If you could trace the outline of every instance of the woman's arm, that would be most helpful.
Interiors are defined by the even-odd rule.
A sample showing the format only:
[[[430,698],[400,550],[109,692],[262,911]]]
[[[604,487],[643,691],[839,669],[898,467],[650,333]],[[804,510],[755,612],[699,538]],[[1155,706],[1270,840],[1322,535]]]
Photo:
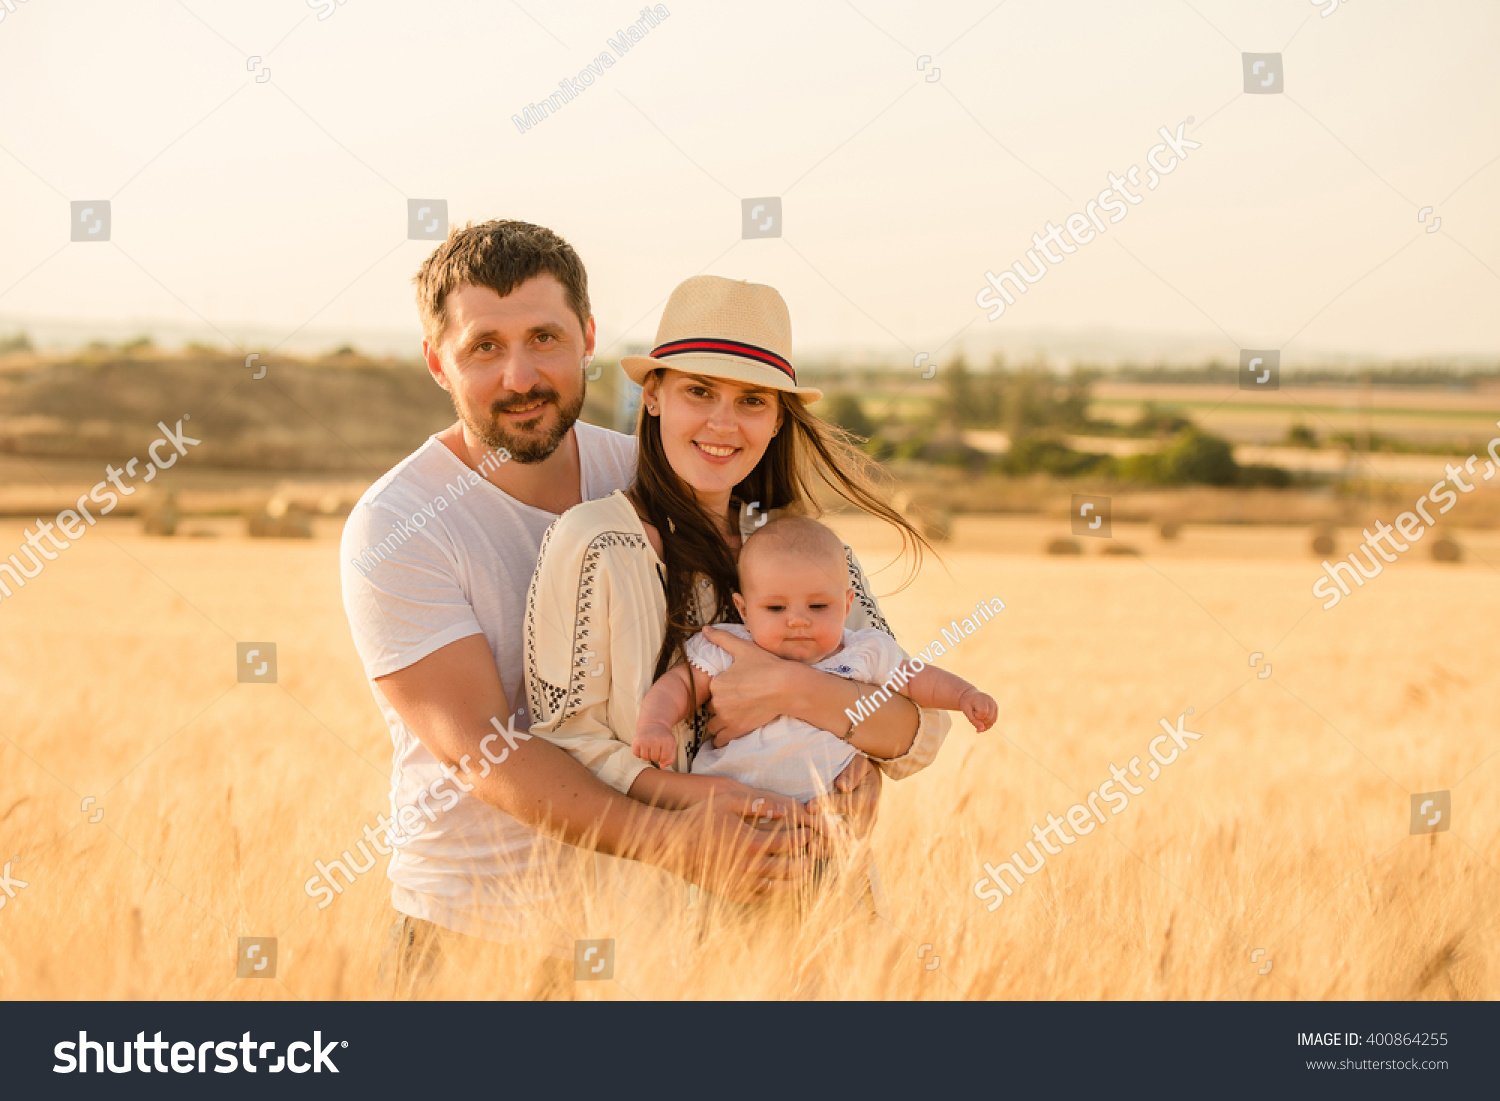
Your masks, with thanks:
[[[842,734],[849,729],[851,716],[859,714],[859,698],[869,698],[878,686],[855,682],[802,665],[763,655],[782,667],[754,667],[755,656],[736,649],[734,667],[716,680],[715,691],[721,702],[708,728],[719,745],[755,727],[745,725],[748,720],[763,726],[763,715],[791,714],[823,729]],[[932,764],[952,722],[947,711],[918,707],[894,693],[871,712],[867,701],[866,716],[857,723],[850,739],[889,779],[903,779]],[[846,547],[850,583],[856,595],[845,626],[852,631],[871,627],[892,635],[855,555]],[[722,632],[714,632],[712,641],[730,650]]]
[[[629,790],[637,775],[651,765],[633,755],[629,741],[632,731],[624,730],[618,738],[610,725],[612,691],[643,693],[648,684],[614,684],[624,673],[611,648],[620,619],[613,605],[630,601],[634,548],[608,538],[595,516],[599,503],[590,501],[556,520],[544,539],[528,596],[525,629],[526,684],[532,717],[531,732],[559,745],[603,782],[623,793]]]
[[[773,720],[778,715],[792,715],[820,729],[842,735],[854,725],[849,744],[873,759],[899,758],[911,749],[918,730],[918,708],[903,696],[892,694],[883,702],[868,702],[877,686],[867,685],[802,664],[777,658],[751,642],[708,627],[704,637],[733,654],[735,664],[714,679],[714,714],[708,729],[720,746]],[[865,716],[852,725],[851,715]],[[857,701],[867,699],[862,711]]]

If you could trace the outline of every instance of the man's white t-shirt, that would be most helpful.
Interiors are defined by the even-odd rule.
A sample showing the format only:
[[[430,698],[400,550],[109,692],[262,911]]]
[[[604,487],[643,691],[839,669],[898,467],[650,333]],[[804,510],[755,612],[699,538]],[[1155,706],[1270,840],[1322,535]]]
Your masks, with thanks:
[[[368,489],[349,516],[340,546],[343,597],[354,640],[394,743],[391,799],[392,827],[386,838],[395,845],[388,869],[395,909],[461,933],[499,941],[547,936],[530,912],[553,893],[547,883],[578,857],[577,850],[543,836],[458,787],[386,699],[374,679],[407,667],[458,639],[482,633],[494,654],[517,731],[528,729],[523,658],[526,599],[544,533],[558,516],[515,500],[465,464],[434,436]],[[630,484],[635,471],[636,439],[580,422],[575,424],[583,501],[603,497]],[[489,749],[496,758],[504,754],[506,742],[496,739]],[[486,764],[476,760],[470,766],[477,774]]]

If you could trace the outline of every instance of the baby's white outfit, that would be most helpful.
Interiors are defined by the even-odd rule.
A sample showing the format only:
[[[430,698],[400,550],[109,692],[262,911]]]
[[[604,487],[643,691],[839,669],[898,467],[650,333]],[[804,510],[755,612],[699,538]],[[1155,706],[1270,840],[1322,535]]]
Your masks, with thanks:
[[[853,746],[832,733],[785,714],[720,749],[705,743],[692,762],[691,773],[729,777],[754,788],[775,792],[805,802],[831,791],[833,782],[858,752]],[[844,630],[842,646],[829,656],[813,664],[813,668],[869,684],[884,684],[904,658],[896,641],[879,629],[866,628],[856,631]],[[691,665],[715,677],[733,665],[732,654],[708,641],[701,632],[689,638],[684,646]],[[714,627],[750,641],[750,632],[741,624],[723,623]]]

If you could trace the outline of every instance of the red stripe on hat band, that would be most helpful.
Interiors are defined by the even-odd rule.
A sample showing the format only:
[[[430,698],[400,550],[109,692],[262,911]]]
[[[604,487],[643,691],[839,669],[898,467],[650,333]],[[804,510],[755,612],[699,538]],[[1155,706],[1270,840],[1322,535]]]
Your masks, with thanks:
[[[651,352],[651,358],[659,359],[669,356],[699,352],[711,352],[739,356],[780,370],[795,382],[795,372],[787,361],[775,353],[751,344],[721,339],[705,338],[692,338],[664,343]]]

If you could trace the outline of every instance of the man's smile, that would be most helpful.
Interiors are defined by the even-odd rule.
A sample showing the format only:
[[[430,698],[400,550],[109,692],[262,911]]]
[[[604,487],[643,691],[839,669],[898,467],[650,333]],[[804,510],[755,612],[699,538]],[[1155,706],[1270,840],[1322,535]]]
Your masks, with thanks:
[[[504,408],[496,411],[501,415],[518,418],[523,418],[531,415],[544,407],[547,403],[547,399],[539,398],[525,405],[512,408]]]

